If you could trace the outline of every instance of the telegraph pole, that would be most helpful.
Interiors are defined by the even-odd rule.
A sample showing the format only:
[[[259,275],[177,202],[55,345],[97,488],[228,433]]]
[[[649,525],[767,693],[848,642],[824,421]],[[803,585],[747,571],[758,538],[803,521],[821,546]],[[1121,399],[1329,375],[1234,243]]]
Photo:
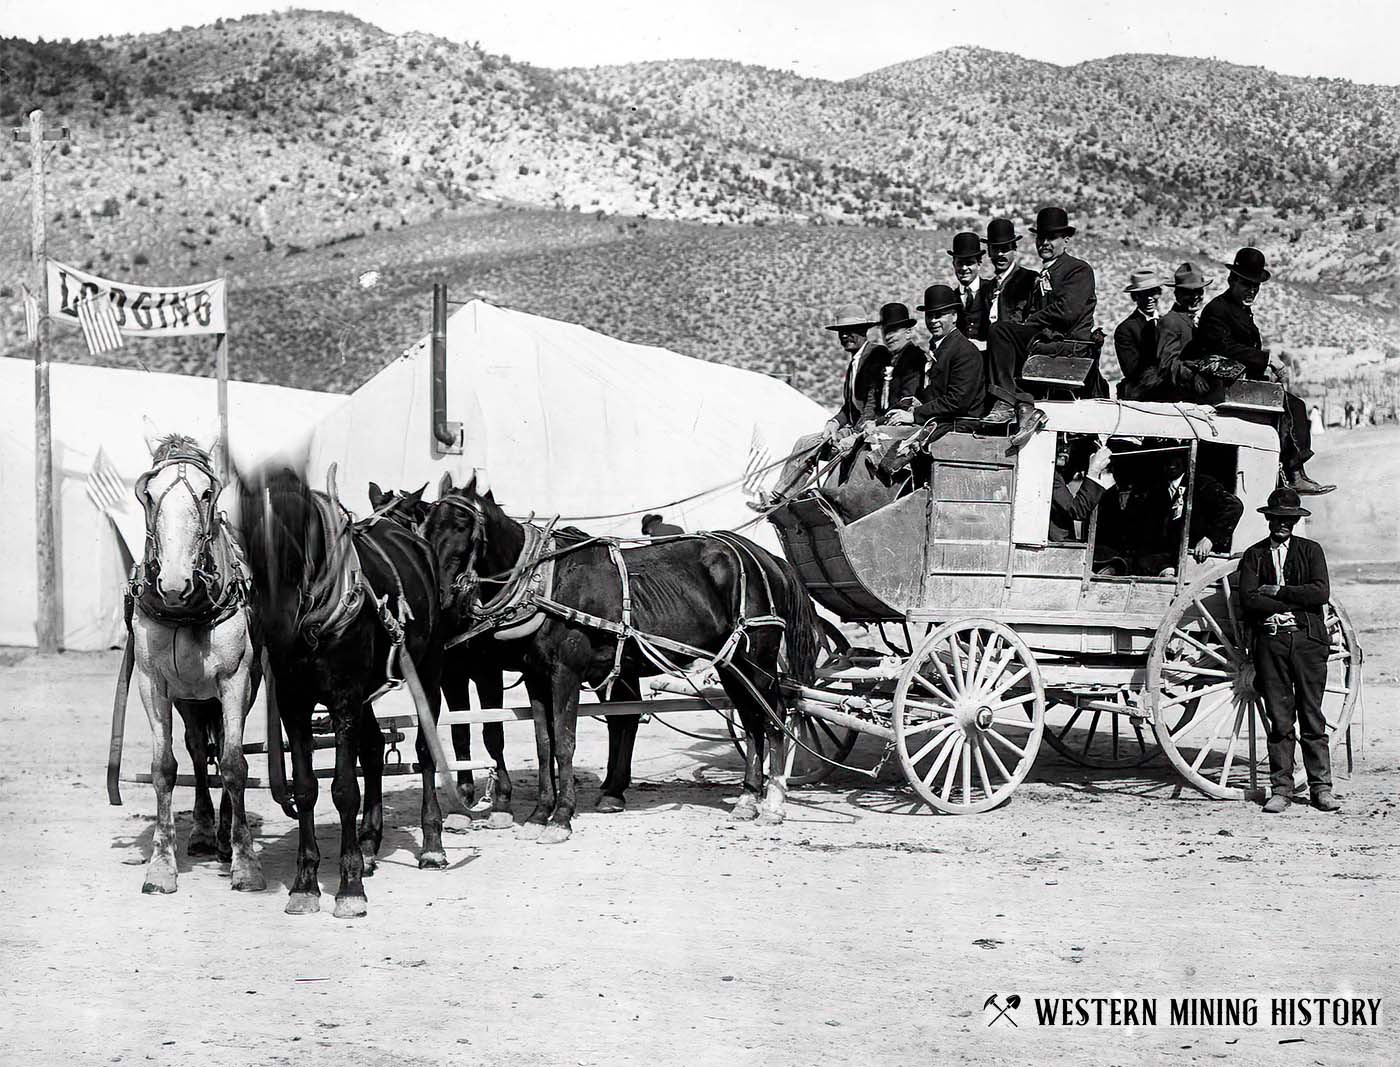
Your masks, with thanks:
[[[39,319],[34,343],[35,373],[35,438],[37,591],[36,646],[40,654],[56,653],[59,647],[58,594],[57,589],[48,346],[49,330],[46,259],[44,142],[65,140],[69,135],[66,126],[45,131],[42,111],[37,109],[30,113],[28,127],[13,129],[14,141],[29,143],[31,164],[32,252],[33,290],[39,302]]]

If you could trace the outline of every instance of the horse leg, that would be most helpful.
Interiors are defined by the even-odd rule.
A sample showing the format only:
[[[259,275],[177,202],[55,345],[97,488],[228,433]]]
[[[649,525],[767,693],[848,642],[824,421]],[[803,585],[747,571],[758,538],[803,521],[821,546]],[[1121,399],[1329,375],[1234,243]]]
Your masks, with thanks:
[[[420,728],[415,745],[421,771],[421,795],[420,817],[423,841],[418,863],[420,869],[444,869],[448,865],[442,841],[443,817],[436,790],[436,766],[425,735]],[[436,724],[440,708],[441,690],[441,678],[433,678],[434,667],[426,662],[417,665],[429,707],[429,717]]]
[[[551,688],[547,679],[538,679],[532,674],[526,678],[536,736],[538,772],[538,793],[535,806],[518,832],[521,837],[530,840],[538,839],[555,806],[555,774],[553,744],[554,739],[553,700]]]
[[[207,735],[200,703],[189,704],[179,700],[175,705],[184,722],[185,744],[191,758],[195,787],[192,830],[187,846],[187,855],[191,857],[220,855],[216,833],[215,813],[210,792],[207,762]]]
[[[152,729],[152,780],[156,798],[156,820],[151,857],[147,865],[142,891],[146,893],[174,893],[177,889],[177,868],[175,856],[176,835],[171,805],[177,767],[172,748],[172,726],[173,704],[162,683],[153,678],[143,669],[138,674],[138,689]]]
[[[511,809],[512,783],[505,761],[504,752],[504,735],[503,722],[483,723],[482,732],[483,742],[488,754],[496,762],[491,784],[491,813],[487,820],[487,829],[507,829],[514,825]]]
[[[554,732],[554,758],[557,771],[555,804],[547,826],[537,838],[540,844],[557,844],[568,840],[571,835],[571,819],[577,808],[576,787],[573,764],[576,740],[577,715],[581,679],[567,666],[555,666],[551,683]]]
[[[631,783],[630,772],[635,740],[641,719],[641,715],[607,716],[609,743],[608,766],[596,810],[603,813],[616,813],[625,810],[625,792]],[[640,700],[640,684],[636,676],[624,675],[618,678],[613,690],[612,699],[633,701]]]
[[[794,743],[787,736],[781,725],[785,717],[781,694],[775,681],[766,691],[760,686],[760,691],[769,703],[772,713],[765,711],[763,717],[769,756],[768,774],[764,798],[757,820],[761,825],[780,825],[785,819],[785,807],[787,795],[787,766],[788,746]]]
[[[746,759],[745,772],[741,794],[731,812],[733,819],[747,821],[756,819],[759,814],[763,783],[763,762],[766,745],[766,733],[763,713],[755,704],[753,697],[743,682],[732,676],[740,669],[731,664],[720,671],[721,682],[735,707],[746,737]]]
[[[383,828],[382,781],[385,756],[384,736],[370,704],[364,704],[359,721],[359,761],[364,779],[364,797],[363,812],[358,835],[359,847],[363,858],[364,876],[371,876],[377,868],[377,855],[382,843]]]
[[[363,859],[356,835],[356,819],[360,806],[361,795],[356,772],[359,726],[362,704],[342,699],[331,710],[336,740],[336,762],[331,794],[340,818],[341,829],[340,848],[340,879],[336,894],[334,913],[338,919],[366,915],[367,907],[363,886]]]
[[[444,657],[444,664],[440,686],[447,708],[452,711],[470,711],[469,671],[462,663],[460,655],[449,652]],[[459,804],[464,811],[471,811],[475,798],[474,778],[471,770],[458,770],[455,786]],[[454,756],[459,760],[470,760],[471,754],[470,725],[465,723],[455,723],[450,728]]]
[[[245,720],[251,704],[251,673],[246,663],[242,668],[220,681],[219,688],[222,707],[220,769],[223,780],[223,795],[230,812],[231,859],[230,864],[231,888],[240,891],[261,891],[267,886],[246,817],[245,796],[247,777],[247,763],[243,750],[243,733]]]
[[[320,911],[320,891],[318,881],[320,854],[315,831],[314,811],[318,790],[312,759],[311,702],[308,697],[290,692],[284,682],[278,692],[279,707],[287,737],[293,772],[292,792],[296,804],[299,832],[299,841],[296,873],[285,910],[289,914],[314,914]]]

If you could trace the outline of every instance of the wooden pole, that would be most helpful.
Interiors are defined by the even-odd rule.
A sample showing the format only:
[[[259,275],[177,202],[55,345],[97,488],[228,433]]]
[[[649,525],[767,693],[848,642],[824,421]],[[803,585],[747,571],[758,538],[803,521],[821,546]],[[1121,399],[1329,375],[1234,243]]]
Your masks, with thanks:
[[[29,137],[31,160],[32,267],[35,293],[41,306],[35,343],[35,435],[37,605],[36,620],[36,646],[40,655],[58,652],[59,639],[52,459],[50,386],[48,348],[49,327],[46,261],[44,141],[43,112],[37,109],[29,115]]]
[[[230,468],[229,457],[228,388],[229,367],[228,337],[226,332],[217,335],[216,363],[217,395],[219,426],[218,453],[216,457],[217,472],[221,480],[227,483]],[[220,280],[225,282],[225,306],[227,309],[227,291],[226,278],[222,275]]]

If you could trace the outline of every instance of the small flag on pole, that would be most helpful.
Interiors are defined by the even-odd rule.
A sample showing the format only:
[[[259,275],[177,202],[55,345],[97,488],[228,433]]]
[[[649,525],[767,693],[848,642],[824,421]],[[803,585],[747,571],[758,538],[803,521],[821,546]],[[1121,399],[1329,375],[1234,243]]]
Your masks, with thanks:
[[[38,340],[39,324],[39,302],[26,285],[21,284],[24,317],[27,340],[32,343]]]
[[[123,338],[118,326],[108,290],[101,290],[76,302],[76,310],[80,325],[90,353],[96,355],[123,347]]]
[[[769,473],[766,469],[772,460],[759,428],[755,426],[752,434],[743,483],[743,488],[749,495],[757,495],[761,490],[765,476]]]
[[[100,445],[87,478],[86,495],[102,511],[120,511],[129,510],[133,501],[132,494],[121,474],[104,449]]]

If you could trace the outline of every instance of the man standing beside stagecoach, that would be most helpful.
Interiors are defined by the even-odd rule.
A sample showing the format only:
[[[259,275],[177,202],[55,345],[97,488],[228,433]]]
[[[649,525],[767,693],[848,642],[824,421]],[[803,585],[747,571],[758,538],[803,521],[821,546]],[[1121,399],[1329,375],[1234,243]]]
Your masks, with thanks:
[[[1272,794],[1262,809],[1267,813],[1281,813],[1291,804],[1294,786],[1294,746],[1301,745],[1312,805],[1323,812],[1335,812],[1340,806],[1333,795],[1329,748],[1323,707],[1330,643],[1323,611],[1330,597],[1328,570],[1322,548],[1318,543],[1292,534],[1298,519],[1308,515],[1294,489],[1283,486],[1272,491],[1265,506],[1258,509],[1268,518],[1269,537],[1245,550],[1239,566],[1239,595],[1242,611],[1254,630],[1252,651],[1255,670],[1255,687],[1262,695],[1265,711]]]

